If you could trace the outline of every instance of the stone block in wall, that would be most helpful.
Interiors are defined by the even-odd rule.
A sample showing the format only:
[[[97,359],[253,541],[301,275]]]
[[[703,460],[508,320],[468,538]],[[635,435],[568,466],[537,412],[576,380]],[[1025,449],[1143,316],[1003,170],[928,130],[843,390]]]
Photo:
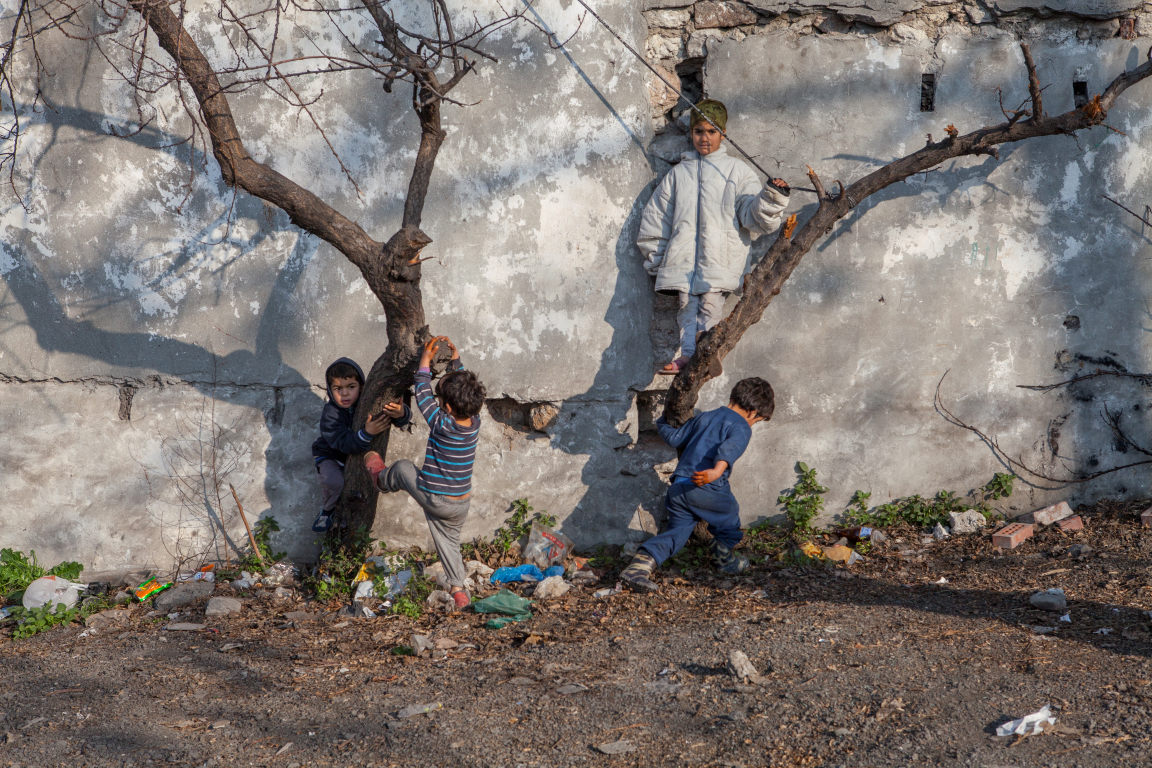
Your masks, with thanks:
[[[755,24],[758,18],[757,14],[745,4],[731,0],[704,0],[695,5],[693,9],[696,29],[725,28],[751,24]]]
[[[648,90],[653,116],[662,115],[677,104],[679,97],[677,92],[681,87],[679,76],[673,70],[657,65],[653,66],[667,82],[672,84],[673,88],[669,88],[659,77],[650,73],[648,79]]]
[[[1118,17],[1139,9],[1143,5],[1143,0],[989,0],[988,4],[996,13],[1007,14],[1029,10],[1062,13],[1088,18],[1105,19]]]
[[[716,29],[707,29],[694,31],[689,38],[686,48],[686,58],[701,58],[707,55],[708,51],[708,44],[716,42],[724,38],[724,33]]]
[[[660,9],[675,8],[683,8],[691,6],[696,0],[644,0],[643,9],[645,11]]]
[[[968,4],[964,6],[964,10],[970,22],[974,24],[987,24],[996,22],[996,16],[983,6],[972,4]]]
[[[792,0],[785,2],[778,0],[749,0],[748,5],[763,12],[774,15],[790,11],[803,14],[821,10],[831,11],[848,21],[859,21],[875,26],[890,26],[900,20],[906,13],[920,9],[933,3],[920,0],[824,0]]]
[[[1135,31],[1138,37],[1152,36],[1152,16],[1136,16]]]
[[[678,34],[674,35],[653,34],[647,38],[647,50],[649,59],[678,59],[683,58],[685,49],[684,42]]]
[[[644,16],[648,24],[649,28],[680,29],[687,25],[691,18],[691,11],[684,9],[661,9],[645,12]]]

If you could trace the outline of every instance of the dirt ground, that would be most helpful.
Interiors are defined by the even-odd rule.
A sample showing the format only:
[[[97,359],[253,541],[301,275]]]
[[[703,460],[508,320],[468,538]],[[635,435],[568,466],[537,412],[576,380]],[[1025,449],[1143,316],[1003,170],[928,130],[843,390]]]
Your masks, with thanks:
[[[492,631],[476,613],[350,620],[294,597],[275,599],[270,589],[242,594],[243,610],[233,617],[203,617],[203,600],[174,620],[206,625],[196,632],[164,629],[172,620],[136,605],[124,625],[94,632],[75,624],[20,641],[0,637],[0,766],[49,766],[602,766],[1147,766],[1152,706],[1150,530],[1141,528],[1138,514],[1148,503],[1103,503],[1082,511],[1086,529],[1070,535],[1048,526],[1015,551],[995,550],[987,533],[926,544],[915,530],[849,569],[761,567],[739,581],[723,580],[706,570],[662,574],[661,593],[594,598],[592,586],[537,605],[532,619]],[[995,726],[1047,705],[1057,720],[1048,732],[1024,738],[995,736]],[[1071,624],[1029,605],[1030,594],[1054,586],[1066,591]],[[727,669],[730,651],[744,651],[762,678],[742,681]],[[416,632],[444,647],[420,657],[394,654]],[[289,620],[284,614],[302,610],[320,614],[317,618]],[[404,710],[430,704],[439,707],[415,716]]]

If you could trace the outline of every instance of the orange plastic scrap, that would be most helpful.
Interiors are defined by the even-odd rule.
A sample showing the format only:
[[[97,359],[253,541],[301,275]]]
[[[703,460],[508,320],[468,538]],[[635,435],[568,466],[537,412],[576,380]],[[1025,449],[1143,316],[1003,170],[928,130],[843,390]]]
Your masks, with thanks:
[[[155,578],[151,578],[139,585],[136,589],[134,594],[137,600],[141,602],[172,586],[172,582],[162,583]]]
[[[949,124],[946,128],[946,132],[950,138],[955,138],[958,136],[959,132],[957,128],[953,124]]]

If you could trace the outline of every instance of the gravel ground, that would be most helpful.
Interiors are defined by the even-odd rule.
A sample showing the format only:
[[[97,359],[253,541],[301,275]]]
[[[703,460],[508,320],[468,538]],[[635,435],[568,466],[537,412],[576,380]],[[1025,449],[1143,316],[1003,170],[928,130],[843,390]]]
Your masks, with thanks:
[[[295,597],[276,599],[270,590],[240,594],[244,607],[236,616],[204,617],[202,600],[174,620],[206,625],[190,632],[163,629],[171,621],[137,605],[119,626],[59,628],[20,642],[0,636],[4,685],[0,689],[0,766],[50,766],[598,766],[1147,766],[1152,703],[1150,530],[1140,528],[1138,513],[1146,504],[1103,503],[1082,511],[1086,529],[1070,535],[1047,527],[1015,551],[993,549],[989,533],[926,543],[913,531],[849,569],[760,567],[739,581],[722,580],[707,570],[663,573],[661,593],[594,598],[589,587],[534,606],[534,618],[493,631],[474,613],[352,620]],[[1057,720],[1048,732],[1027,737],[997,737],[994,727],[1047,705]],[[1071,624],[1029,605],[1030,594],[1054,586],[1066,591]],[[442,646],[418,658],[393,653],[417,633]],[[739,678],[728,669],[731,651],[746,653],[760,678]]]

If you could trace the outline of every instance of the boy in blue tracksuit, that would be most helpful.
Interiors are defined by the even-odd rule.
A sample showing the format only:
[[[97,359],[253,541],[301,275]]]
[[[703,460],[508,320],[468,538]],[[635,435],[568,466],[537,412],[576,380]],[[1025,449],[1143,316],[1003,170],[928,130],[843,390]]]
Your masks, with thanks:
[[[653,570],[686,545],[698,521],[706,522],[713,537],[712,546],[713,562],[723,573],[740,573],[748,567],[748,559],[732,550],[744,536],[740,527],[739,506],[729,487],[728,479],[733,465],[746,449],[751,437],[751,426],[770,418],[774,410],[774,393],[769,383],[761,378],[746,378],[733,387],[728,406],[697,415],[678,428],[671,427],[662,417],[656,422],[661,437],[678,451],[680,457],[665,499],[667,515],[663,531],[643,544],[631,562],[621,573],[621,581],[636,591],[656,591],[659,587],[650,578]]]
[[[312,525],[312,531],[323,533],[330,529],[333,521],[332,514],[343,490],[345,464],[349,455],[362,453],[369,448],[373,437],[381,433],[390,422],[398,426],[408,423],[407,410],[385,412],[384,416],[370,416],[362,429],[353,429],[354,411],[364,384],[364,375],[358,364],[343,356],[328,366],[325,375],[328,399],[323,408],[320,420],[320,435],[312,445],[312,452],[322,488],[322,508]]]

